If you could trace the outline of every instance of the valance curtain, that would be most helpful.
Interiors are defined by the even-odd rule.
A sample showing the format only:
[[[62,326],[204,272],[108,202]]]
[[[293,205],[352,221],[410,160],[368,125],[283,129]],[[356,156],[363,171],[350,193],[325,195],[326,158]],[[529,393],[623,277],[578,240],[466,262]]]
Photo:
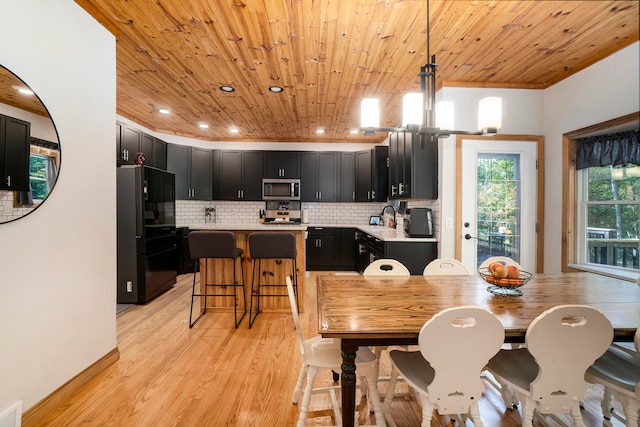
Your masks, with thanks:
[[[612,166],[636,165],[640,166],[640,148],[638,142],[638,130],[633,130],[612,134],[593,136],[578,139],[576,146],[577,150],[576,155],[576,169],[582,169],[590,167]]]

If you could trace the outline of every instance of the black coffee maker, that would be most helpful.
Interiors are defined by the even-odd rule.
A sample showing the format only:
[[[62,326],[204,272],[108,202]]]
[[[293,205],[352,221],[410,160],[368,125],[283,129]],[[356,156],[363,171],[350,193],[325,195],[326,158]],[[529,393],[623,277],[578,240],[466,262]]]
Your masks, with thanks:
[[[433,231],[432,210],[428,208],[412,208],[407,210],[407,214],[405,216],[405,233],[410,237],[433,237]]]

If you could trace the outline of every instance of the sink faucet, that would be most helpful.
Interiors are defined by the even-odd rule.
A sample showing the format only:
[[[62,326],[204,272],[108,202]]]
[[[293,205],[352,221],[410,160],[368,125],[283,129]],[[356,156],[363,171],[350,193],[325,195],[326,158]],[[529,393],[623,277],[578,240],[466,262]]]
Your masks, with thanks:
[[[385,211],[387,208],[391,208],[393,212],[393,226],[392,228],[396,229],[396,211],[394,207],[390,205],[386,205],[382,210],[382,211],[379,216],[383,216]]]

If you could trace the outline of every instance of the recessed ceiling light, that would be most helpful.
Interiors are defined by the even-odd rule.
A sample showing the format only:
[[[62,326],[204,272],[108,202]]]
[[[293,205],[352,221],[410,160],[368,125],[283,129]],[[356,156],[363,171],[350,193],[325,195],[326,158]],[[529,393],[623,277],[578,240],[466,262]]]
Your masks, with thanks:
[[[165,108],[162,108],[158,109],[158,112],[162,114],[170,114],[170,110],[169,110]]]
[[[202,129],[208,129],[209,127],[208,125],[203,123],[204,124],[199,124],[199,127]]]
[[[278,86],[271,86],[270,88],[269,86],[269,91],[273,92],[274,93],[279,93],[283,91],[283,88]]]
[[[233,133],[237,133],[240,131],[235,127],[230,127],[229,130],[229,132]]]
[[[235,90],[234,88],[230,86],[224,85],[225,86],[220,86],[220,90],[224,91],[225,92],[234,92]]]
[[[28,95],[34,95],[34,92],[28,89],[24,88],[19,88],[18,91],[23,94]]]
[[[325,130],[323,129],[317,129],[317,134],[324,134],[325,132]]]

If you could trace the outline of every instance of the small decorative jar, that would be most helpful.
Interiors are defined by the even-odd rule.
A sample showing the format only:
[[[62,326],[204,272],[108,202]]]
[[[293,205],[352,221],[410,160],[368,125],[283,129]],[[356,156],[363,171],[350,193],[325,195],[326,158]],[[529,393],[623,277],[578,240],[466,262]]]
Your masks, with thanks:
[[[135,160],[135,164],[138,165],[144,165],[146,160],[144,153],[140,152],[137,152],[136,155]]]

